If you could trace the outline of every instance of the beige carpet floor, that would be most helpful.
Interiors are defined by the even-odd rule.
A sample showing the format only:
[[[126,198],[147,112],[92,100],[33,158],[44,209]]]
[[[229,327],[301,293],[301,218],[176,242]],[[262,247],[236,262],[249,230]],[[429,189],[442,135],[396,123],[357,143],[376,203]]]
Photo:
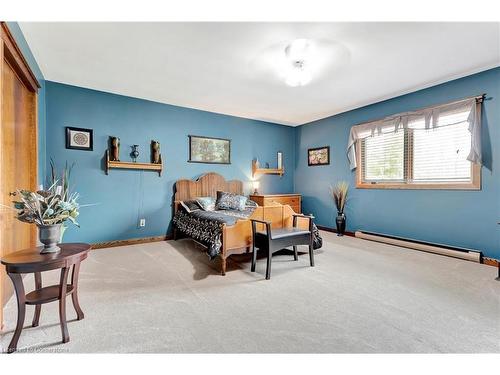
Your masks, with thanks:
[[[272,280],[264,280],[265,259],[259,259],[256,273],[251,273],[248,256],[235,257],[225,278],[218,274],[218,263],[211,263],[191,240],[161,242],[92,251],[88,259],[82,264],[80,282],[80,301],[85,314],[85,320],[74,321],[76,316],[69,300],[68,307],[70,342],[62,345],[56,303],[43,306],[39,328],[29,328],[34,310],[29,305],[24,329],[18,347],[29,351],[52,352],[142,352],[187,353],[301,352],[370,353],[500,352],[500,282],[493,267],[460,260],[322,232],[325,247],[316,252],[316,268],[309,267],[307,254],[301,255],[296,263],[289,254],[274,256]],[[5,328],[0,343],[5,351],[15,326],[16,304],[12,298],[5,309]],[[44,274],[44,285],[57,281],[58,273]],[[25,278],[26,290],[32,290],[33,280],[31,274]]]

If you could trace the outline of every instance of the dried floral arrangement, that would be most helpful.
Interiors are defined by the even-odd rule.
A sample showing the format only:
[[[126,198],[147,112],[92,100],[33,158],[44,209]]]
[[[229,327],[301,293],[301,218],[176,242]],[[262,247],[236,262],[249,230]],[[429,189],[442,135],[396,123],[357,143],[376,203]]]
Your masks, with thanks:
[[[51,176],[48,189],[42,189],[37,191],[21,190],[17,190],[19,200],[13,201],[14,207],[17,211],[17,219],[27,223],[34,223],[39,226],[44,226],[64,223],[68,220],[79,227],[79,225],[76,220],[79,214],[78,193],[70,191],[69,181],[73,165],[68,167],[67,162],[60,176],[57,176],[55,167],[52,159],[50,163],[51,169]]]
[[[333,187],[332,188],[332,195],[335,204],[339,213],[344,213],[344,210],[347,199],[349,187],[348,183],[345,181],[340,181]]]

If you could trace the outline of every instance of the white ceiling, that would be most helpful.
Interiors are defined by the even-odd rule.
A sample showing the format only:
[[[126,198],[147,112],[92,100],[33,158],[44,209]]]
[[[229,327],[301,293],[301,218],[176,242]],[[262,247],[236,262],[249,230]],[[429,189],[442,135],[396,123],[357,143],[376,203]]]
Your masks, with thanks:
[[[20,26],[47,80],[197,109],[295,126],[500,65],[500,23],[28,23],[22,22]],[[286,86],[280,74],[284,48],[291,41],[298,38],[311,39],[316,48],[313,81],[303,88]]]

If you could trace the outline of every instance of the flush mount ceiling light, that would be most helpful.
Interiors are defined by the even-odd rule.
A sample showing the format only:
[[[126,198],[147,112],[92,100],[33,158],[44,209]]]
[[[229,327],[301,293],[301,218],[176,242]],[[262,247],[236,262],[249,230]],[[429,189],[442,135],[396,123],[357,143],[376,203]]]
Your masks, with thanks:
[[[287,67],[285,75],[285,83],[290,86],[294,87],[307,85],[311,80],[312,76],[308,66],[307,58],[310,57],[311,43],[306,39],[296,39],[285,48],[285,55],[287,59]]]
[[[290,92],[289,87],[305,86],[312,83],[316,85],[328,84],[349,62],[350,56],[349,50],[339,42],[322,38],[280,40],[276,43],[268,45],[256,53],[249,61],[250,65],[248,70],[250,79],[263,79],[275,86]],[[300,92],[303,90],[295,89],[294,91]]]

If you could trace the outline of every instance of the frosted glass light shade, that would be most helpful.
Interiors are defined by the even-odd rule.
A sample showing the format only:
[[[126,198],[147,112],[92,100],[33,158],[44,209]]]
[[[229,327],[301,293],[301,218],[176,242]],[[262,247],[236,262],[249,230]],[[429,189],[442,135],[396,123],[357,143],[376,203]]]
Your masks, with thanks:
[[[307,69],[302,66],[300,67],[292,67],[289,71],[284,82],[288,85],[292,87],[303,86],[311,82],[312,77],[310,73]]]
[[[291,44],[286,47],[285,51],[286,55],[290,60],[295,61],[304,61],[307,57],[308,52],[309,48],[309,41],[306,39],[297,39],[293,41],[292,40]]]
[[[307,39],[296,39],[284,49],[286,57],[289,62],[289,67],[285,73],[285,83],[292,87],[307,85],[312,79],[311,73],[306,63],[309,54],[310,44]]]

